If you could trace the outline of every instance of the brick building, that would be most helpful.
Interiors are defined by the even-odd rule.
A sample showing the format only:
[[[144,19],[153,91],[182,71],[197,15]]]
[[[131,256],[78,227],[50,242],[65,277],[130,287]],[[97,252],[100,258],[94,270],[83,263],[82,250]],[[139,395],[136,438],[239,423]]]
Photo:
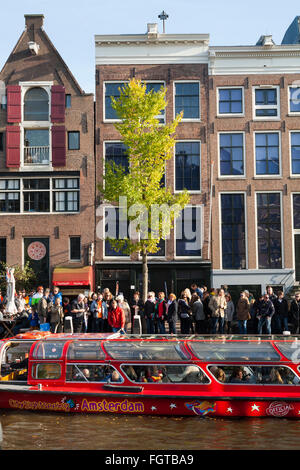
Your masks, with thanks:
[[[118,96],[118,90],[123,83],[134,77],[145,82],[149,90],[157,90],[162,85],[167,87],[167,104],[164,115],[160,116],[162,123],[171,121],[179,111],[184,110],[183,120],[177,128],[174,157],[166,162],[165,184],[174,191],[180,191],[185,187],[190,191],[190,203],[196,205],[191,216],[193,222],[202,217],[203,237],[203,246],[201,250],[189,250],[188,241],[175,235],[182,220],[177,222],[169,240],[162,243],[160,252],[149,258],[149,288],[158,291],[166,285],[168,292],[179,292],[194,281],[209,283],[210,273],[210,243],[209,218],[210,170],[208,151],[208,48],[209,36],[200,34],[158,34],[157,24],[148,24],[147,34],[137,35],[95,35],[96,61],[96,111],[95,126],[96,148],[96,180],[101,181],[104,168],[104,163],[107,159],[126,164],[126,150],[120,140],[120,136],[114,126],[116,116],[111,106],[111,96]],[[142,269],[141,261],[135,256],[129,258],[111,249],[109,242],[97,238],[95,255],[96,267],[96,285],[110,288],[115,291],[116,281],[119,281],[119,289],[128,296],[133,289],[141,289]],[[98,227],[103,227],[109,210],[105,209],[97,218]],[[198,207],[203,209],[201,216]]]
[[[91,267],[94,237],[94,192],[95,188],[94,167],[94,102],[92,94],[86,94],[81,88],[43,29],[43,15],[25,15],[25,29],[0,73],[1,86],[0,133],[0,216],[1,220],[0,243],[0,259],[10,265],[23,265],[28,261],[37,274],[37,282],[47,286],[54,283],[75,294],[78,286],[94,287]]]
[[[212,202],[212,286],[228,285],[230,291],[237,295],[241,289],[246,288],[256,294],[265,289],[266,285],[279,286],[288,291],[300,278],[300,136],[300,74],[299,23],[296,19],[281,45],[276,45],[271,36],[262,36],[255,46],[210,47],[209,75],[210,103],[210,150],[213,163]]]

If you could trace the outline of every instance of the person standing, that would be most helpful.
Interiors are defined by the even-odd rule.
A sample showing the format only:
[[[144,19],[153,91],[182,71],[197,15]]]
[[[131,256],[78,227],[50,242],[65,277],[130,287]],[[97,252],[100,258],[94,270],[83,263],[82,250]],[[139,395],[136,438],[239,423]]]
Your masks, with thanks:
[[[300,320],[300,292],[296,292],[295,295],[295,299],[291,302],[291,306],[290,311],[292,319],[294,332],[295,334],[299,334]]]
[[[209,303],[209,307],[212,313],[212,334],[216,334],[217,326],[219,326],[219,333],[222,334],[224,333],[224,326],[225,312],[227,305],[227,303],[224,290],[222,288],[217,290],[217,295],[212,295]]]
[[[196,294],[192,294],[191,306],[192,308],[192,317],[195,323],[195,332],[198,334],[204,334],[205,332],[205,317],[204,313],[203,306],[200,296]]]
[[[131,325],[131,311],[128,303],[126,299],[125,301],[123,294],[119,294],[116,298],[118,305],[124,312],[125,316],[125,325],[124,329],[126,333],[127,332],[132,328]]]
[[[191,320],[192,310],[190,306],[190,297],[189,299],[188,294],[185,289],[185,291],[183,291],[181,297],[178,302],[178,312],[180,320],[181,328],[181,334],[185,334],[189,335],[190,334],[191,326]]]
[[[108,322],[111,327],[113,332],[118,332],[123,329],[123,333],[125,332],[124,327],[125,329],[125,315],[123,310],[118,304],[116,300],[112,300],[109,307],[108,312]]]
[[[158,299],[155,305],[155,315],[157,320],[158,330],[159,334],[164,334],[166,333],[165,328],[165,322],[167,309],[165,300],[165,296],[164,292],[159,292],[158,295]]]
[[[84,298],[85,298],[84,294],[79,294],[77,298],[71,304],[71,311],[73,319],[73,327],[74,333],[81,333],[84,320],[84,315],[85,309]]]
[[[250,304],[245,292],[241,292],[239,300],[238,300],[236,309],[239,331],[240,334],[247,334],[247,322],[250,318]]]
[[[134,316],[140,316],[142,334],[146,334],[147,332],[147,326],[146,321],[144,315],[144,305],[143,301],[140,297],[140,294],[137,290],[133,295],[133,299],[130,305],[131,313],[131,321],[132,327],[131,332],[133,335],[134,331]]]
[[[155,307],[156,301],[154,292],[149,292],[147,297],[147,301],[145,303],[144,309],[144,313],[147,325],[147,334],[154,334],[155,331],[154,326]]]
[[[235,307],[231,297],[230,293],[227,293],[225,296],[227,304],[225,311],[225,318],[224,316],[227,334],[233,333],[232,332],[232,330],[231,325],[235,311]]]
[[[289,331],[288,328],[288,324],[289,306],[287,301],[284,297],[284,295],[283,291],[279,291],[278,293],[278,297],[275,299],[274,304],[275,311],[274,316],[274,324],[275,330],[274,332],[278,334],[282,334],[284,330],[285,331]]]
[[[50,304],[49,296],[50,294],[50,289],[45,289],[44,295],[43,296],[39,301],[37,305],[37,311],[39,319],[39,323],[42,324],[47,323],[48,316]]]
[[[266,326],[267,334],[271,335],[271,321],[275,311],[273,303],[269,298],[269,295],[266,293],[263,298],[263,300],[258,303],[257,308],[257,317],[259,321],[258,324],[258,334],[262,334],[262,330],[264,325]]]
[[[169,325],[169,334],[176,334],[176,324],[178,316],[178,303],[176,299],[176,295],[172,293],[170,293],[169,298],[167,305],[167,321]]]
[[[57,297],[54,302],[54,305],[51,307],[49,312],[50,316],[50,329],[51,333],[61,333],[63,330],[63,317],[64,319],[63,309],[62,305],[60,303],[60,299],[61,298]]]

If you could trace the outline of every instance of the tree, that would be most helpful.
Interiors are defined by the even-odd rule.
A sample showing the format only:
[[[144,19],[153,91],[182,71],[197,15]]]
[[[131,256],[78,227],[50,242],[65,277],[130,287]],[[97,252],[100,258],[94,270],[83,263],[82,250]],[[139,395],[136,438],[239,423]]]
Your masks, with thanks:
[[[148,253],[156,253],[159,249],[159,241],[169,236],[175,220],[189,200],[189,196],[187,191],[174,195],[171,190],[162,184],[162,177],[165,173],[166,161],[172,157],[173,150],[175,143],[174,136],[176,128],[182,118],[182,114],[177,115],[174,121],[165,125],[160,124],[158,117],[166,107],[166,88],[162,87],[157,93],[152,90],[148,92],[145,84],[138,80],[133,79],[122,88],[118,99],[112,98],[112,105],[121,121],[114,125],[120,133],[127,149],[128,161],[128,169],[110,162],[105,164],[105,171],[102,184],[97,185],[104,201],[120,208],[120,217],[126,218],[130,225],[130,235],[121,239],[107,238],[113,248],[121,251],[125,254],[138,253],[142,255],[143,275],[143,299],[146,300],[148,288]]]
[[[15,281],[15,285],[16,291],[24,289],[28,292],[28,291],[32,290],[35,285],[36,279],[36,275],[33,269],[30,266],[28,261],[23,268],[20,266],[13,266],[15,270],[14,273]],[[0,263],[0,286],[2,291],[6,291],[6,268],[8,265],[4,263]]]

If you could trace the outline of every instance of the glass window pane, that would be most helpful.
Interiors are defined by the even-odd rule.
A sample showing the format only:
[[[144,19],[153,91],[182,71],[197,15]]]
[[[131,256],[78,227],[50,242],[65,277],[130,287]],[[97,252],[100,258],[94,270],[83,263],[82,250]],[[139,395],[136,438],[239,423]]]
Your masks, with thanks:
[[[67,359],[70,360],[98,360],[105,359],[105,354],[101,347],[101,341],[74,341],[69,344],[67,355]]]
[[[122,367],[122,369],[129,379],[134,382],[141,383],[153,383],[158,384],[162,383],[189,384],[209,384],[209,379],[199,367],[195,365],[168,365],[164,364],[146,365],[134,365],[136,364]]]
[[[128,360],[151,361],[155,361],[159,360],[164,361],[182,361],[190,359],[190,355],[181,342],[175,341],[166,342],[164,341],[134,341],[130,342],[118,341],[105,341],[104,346],[107,353],[115,360]]]
[[[224,343],[220,341],[209,342],[207,341],[191,341],[187,343],[198,359],[208,361],[217,361],[215,360],[227,361],[279,361],[280,357],[271,344],[267,342],[255,341],[232,341]]]
[[[68,364],[66,371],[66,382],[97,382],[101,383],[114,382],[120,383],[123,382],[123,379],[119,373],[114,367],[110,365],[94,364]]]

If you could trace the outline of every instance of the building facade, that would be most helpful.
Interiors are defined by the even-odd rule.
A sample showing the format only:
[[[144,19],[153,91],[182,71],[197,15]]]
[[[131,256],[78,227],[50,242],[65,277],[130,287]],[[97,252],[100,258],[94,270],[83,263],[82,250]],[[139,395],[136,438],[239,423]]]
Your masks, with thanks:
[[[154,256],[149,256],[149,289],[180,293],[182,289],[194,282],[207,283],[210,277],[210,241],[209,218],[210,170],[208,148],[208,35],[180,35],[158,34],[157,24],[148,24],[147,34],[129,35],[95,36],[96,62],[96,125],[95,129],[96,145],[96,179],[100,182],[103,174],[105,161],[111,160],[126,165],[127,155],[119,134],[114,125],[117,118],[111,106],[111,96],[118,96],[120,87],[134,77],[146,83],[149,90],[158,90],[162,85],[167,88],[165,113],[160,116],[162,124],[172,121],[179,112],[184,111],[182,122],[177,126],[176,141],[173,158],[167,161],[164,184],[171,188],[173,193],[188,189],[190,196],[190,204],[194,206],[191,216],[193,227],[200,218],[203,231],[202,249],[190,250],[188,241],[178,235],[182,219],[178,219],[169,239],[161,243],[160,251]],[[114,293],[118,281],[120,290],[128,296],[132,290],[142,288],[142,264],[138,256],[127,257],[111,248],[109,242],[96,238],[96,285],[102,287],[110,287]],[[97,216],[97,227],[104,228],[109,209],[103,209]]]
[[[43,15],[25,15],[25,29],[0,73],[1,88],[0,131],[0,216],[1,220],[0,243],[1,260],[11,266],[28,264],[35,270],[37,283],[46,287],[54,283],[69,292],[80,286],[90,289],[93,285],[93,276],[91,270],[95,222],[94,213],[95,178],[94,169],[94,102],[92,94],[86,94],[81,88],[43,29]]]
[[[210,106],[210,147],[213,164],[212,219],[212,283],[215,288],[226,284],[232,292],[247,288],[256,295],[265,290],[267,285],[281,287],[286,291],[300,280],[300,103],[300,43],[275,45],[271,36],[262,36],[255,46],[223,47],[211,47],[209,72]]]

